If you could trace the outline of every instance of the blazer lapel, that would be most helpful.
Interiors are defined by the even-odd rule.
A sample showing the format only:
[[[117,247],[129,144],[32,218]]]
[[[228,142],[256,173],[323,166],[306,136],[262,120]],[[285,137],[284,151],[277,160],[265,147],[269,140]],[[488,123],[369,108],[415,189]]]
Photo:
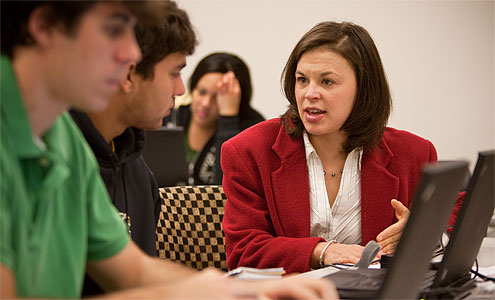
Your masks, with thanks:
[[[278,236],[299,237],[310,237],[310,213],[309,184],[304,146],[302,137],[294,140],[287,135],[283,127],[281,126],[277,139],[272,148],[280,160],[280,167],[274,170],[271,175],[272,201],[268,204],[275,213],[272,217],[273,224]],[[397,199],[399,188],[399,178],[390,172],[387,167],[394,155],[383,138],[379,145],[364,153],[362,158],[361,193],[361,207],[362,245],[366,244],[370,240],[375,240],[378,234],[392,223],[396,221],[394,211],[390,204],[390,199]]]
[[[397,199],[399,190],[399,178],[386,169],[393,154],[383,138],[379,145],[368,151],[364,152],[362,160],[361,187],[361,215],[362,237],[362,244],[364,245],[371,240],[375,240],[378,234],[392,223],[396,221],[394,211],[389,202],[393,199]]]
[[[277,232],[278,236],[299,237],[309,237],[310,233],[310,221],[309,184],[307,170],[307,164],[305,156],[305,151],[302,137],[297,139],[292,139],[286,134],[285,129],[281,126],[277,139],[272,148],[280,159],[280,167],[272,172],[271,177],[273,196],[273,204],[278,216],[279,226],[275,226],[276,231],[278,227],[283,232]]]

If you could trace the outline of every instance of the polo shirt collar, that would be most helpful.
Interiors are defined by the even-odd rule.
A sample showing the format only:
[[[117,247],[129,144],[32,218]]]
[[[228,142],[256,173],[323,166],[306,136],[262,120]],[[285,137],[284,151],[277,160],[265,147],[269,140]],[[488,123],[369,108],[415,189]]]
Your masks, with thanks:
[[[3,125],[6,125],[11,135],[15,137],[12,141],[16,152],[19,157],[26,158],[39,156],[43,151],[35,142],[33,139],[33,135],[24,104],[14,72],[11,61],[6,56],[1,56],[0,61],[0,66],[1,86],[0,84],[2,117],[4,120]]]
[[[63,134],[63,128],[57,124],[61,122],[61,117],[57,118],[52,126],[44,135],[42,139],[36,139],[33,134],[30,125],[26,110],[19,90],[18,85],[10,60],[3,56],[0,59],[0,77],[1,82],[0,89],[2,126],[6,126],[10,136],[12,137],[11,142],[18,159],[38,159],[41,166],[47,168],[47,172],[42,182],[42,187],[47,187],[59,185],[70,175],[70,171],[65,161],[66,153],[64,147],[60,144]]]
[[[34,139],[25,107],[19,90],[18,85],[10,59],[1,55],[0,64],[1,71],[0,75],[1,83],[0,87],[1,97],[1,116],[4,120],[3,124],[6,125],[8,130],[13,137],[12,142],[15,148],[15,151],[18,157],[23,158],[27,158],[40,156],[43,152],[42,147],[35,142]]]

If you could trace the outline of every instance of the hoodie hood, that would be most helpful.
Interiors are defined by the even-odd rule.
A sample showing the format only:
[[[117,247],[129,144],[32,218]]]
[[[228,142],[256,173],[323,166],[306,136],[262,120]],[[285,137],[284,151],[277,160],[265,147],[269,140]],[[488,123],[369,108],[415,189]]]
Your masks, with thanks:
[[[126,224],[132,238],[141,249],[149,255],[156,256],[156,226],[161,208],[161,200],[155,178],[141,155],[144,146],[145,138],[144,131],[136,128],[129,127],[119,136],[113,139],[117,153],[113,152],[111,146],[107,144],[102,136],[94,126],[87,114],[77,111],[71,110],[70,113],[73,119],[80,129],[97,158],[100,169],[100,174],[113,204]]]
[[[114,141],[116,152],[113,152],[111,146],[107,144],[103,137],[94,126],[90,118],[86,113],[74,110],[70,110],[69,112],[75,122],[79,127],[88,143],[92,149],[97,159],[100,166],[107,167],[116,167],[138,158],[143,150],[145,142],[145,136],[144,131],[133,127],[129,127],[120,135],[114,139]]]

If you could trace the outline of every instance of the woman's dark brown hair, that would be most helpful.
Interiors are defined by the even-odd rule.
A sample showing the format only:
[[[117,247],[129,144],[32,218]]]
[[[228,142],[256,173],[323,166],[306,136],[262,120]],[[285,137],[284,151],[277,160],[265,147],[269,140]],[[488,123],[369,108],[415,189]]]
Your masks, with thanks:
[[[194,70],[189,80],[189,90],[192,92],[196,87],[199,81],[205,74],[212,73],[220,73],[224,74],[230,71],[234,72],[235,76],[238,80],[241,88],[241,101],[239,111],[239,115],[241,119],[247,118],[251,110],[249,105],[252,95],[252,87],[250,73],[248,66],[241,58],[231,53],[221,52],[215,52],[203,58],[198,64]]]
[[[348,138],[343,150],[349,152],[357,148],[368,149],[378,143],[385,129],[390,114],[392,103],[388,83],[378,51],[370,35],[363,27],[347,22],[340,23],[332,22],[323,22],[316,25],[303,36],[293,50],[283,71],[281,79],[284,94],[290,103],[288,109],[281,117],[281,121],[288,134],[293,138],[300,137],[305,129],[298,112],[295,94],[295,74],[299,60],[304,53],[319,48],[323,48],[334,52],[345,58],[353,68],[355,73],[357,86],[354,106],[348,118],[344,123],[341,129],[347,133]]]

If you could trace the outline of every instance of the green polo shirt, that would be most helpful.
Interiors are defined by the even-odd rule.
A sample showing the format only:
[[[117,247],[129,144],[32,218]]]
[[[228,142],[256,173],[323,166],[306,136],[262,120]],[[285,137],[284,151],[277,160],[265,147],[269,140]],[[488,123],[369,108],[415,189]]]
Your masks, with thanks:
[[[65,113],[57,118],[51,127],[42,138],[42,142],[33,138],[27,114],[18,87],[10,61],[4,57],[0,57],[1,79],[0,94],[1,98],[0,198],[0,262],[15,274],[18,297],[41,297],[80,298],[86,262],[108,258],[120,252],[130,241],[126,228],[116,210],[110,201],[105,187],[99,174],[99,169],[92,152],[69,115]]]

